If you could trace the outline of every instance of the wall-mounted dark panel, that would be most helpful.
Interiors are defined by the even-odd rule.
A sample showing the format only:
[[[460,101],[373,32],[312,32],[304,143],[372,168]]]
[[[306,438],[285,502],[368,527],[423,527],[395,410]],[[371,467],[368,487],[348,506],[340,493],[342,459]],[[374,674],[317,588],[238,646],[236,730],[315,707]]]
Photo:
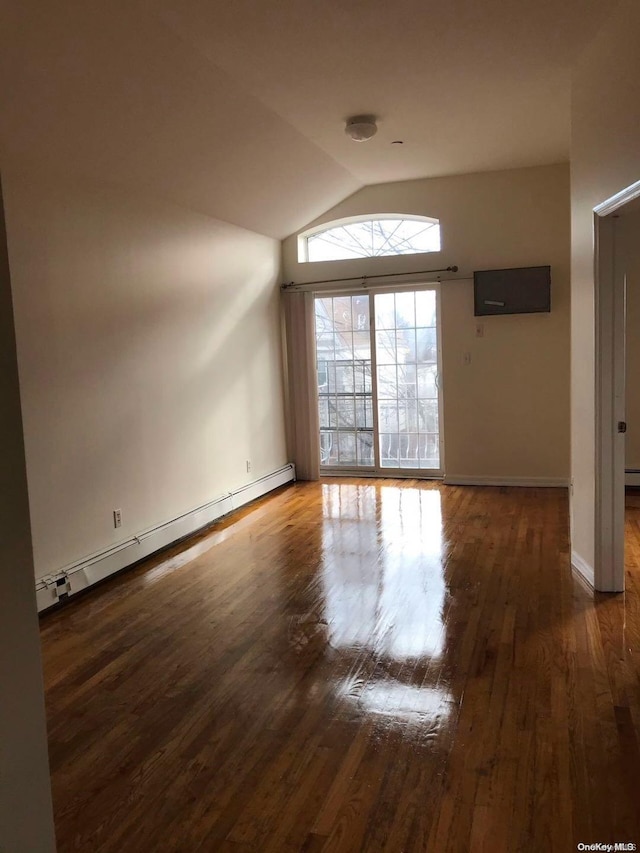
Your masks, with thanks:
[[[551,312],[550,287],[551,283],[550,266],[474,271],[474,316],[503,314]]]

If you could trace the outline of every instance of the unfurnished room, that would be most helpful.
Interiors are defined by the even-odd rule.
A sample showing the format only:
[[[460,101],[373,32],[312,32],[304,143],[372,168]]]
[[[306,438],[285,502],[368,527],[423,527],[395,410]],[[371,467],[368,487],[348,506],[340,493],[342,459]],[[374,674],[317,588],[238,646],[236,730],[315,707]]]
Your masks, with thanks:
[[[640,398],[637,380],[640,277],[640,6],[633,0],[324,2],[8,0],[1,13],[0,206],[0,567],[0,853],[312,853],[537,853],[541,851],[634,850],[640,842]]]

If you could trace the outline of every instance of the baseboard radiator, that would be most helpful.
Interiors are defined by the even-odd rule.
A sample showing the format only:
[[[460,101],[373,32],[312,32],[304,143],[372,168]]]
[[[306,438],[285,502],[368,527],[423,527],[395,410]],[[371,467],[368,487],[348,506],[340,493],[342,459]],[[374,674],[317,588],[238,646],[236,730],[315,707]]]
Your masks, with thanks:
[[[625,485],[629,487],[640,487],[640,469],[631,468],[627,468],[625,471]]]
[[[140,533],[129,539],[94,554],[36,580],[36,593],[38,612],[43,611],[121,570],[197,531],[237,509],[279,487],[295,480],[295,466],[291,463],[275,471],[179,516]]]

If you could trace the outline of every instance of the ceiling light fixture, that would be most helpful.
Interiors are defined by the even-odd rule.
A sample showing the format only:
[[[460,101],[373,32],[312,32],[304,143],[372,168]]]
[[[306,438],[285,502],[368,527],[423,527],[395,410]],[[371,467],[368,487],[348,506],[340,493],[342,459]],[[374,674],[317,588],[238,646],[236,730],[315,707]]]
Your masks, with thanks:
[[[377,131],[377,126],[375,116],[369,115],[357,115],[346,120],[345,133],[353,140],[357,142],[367,141],[375,135]]]

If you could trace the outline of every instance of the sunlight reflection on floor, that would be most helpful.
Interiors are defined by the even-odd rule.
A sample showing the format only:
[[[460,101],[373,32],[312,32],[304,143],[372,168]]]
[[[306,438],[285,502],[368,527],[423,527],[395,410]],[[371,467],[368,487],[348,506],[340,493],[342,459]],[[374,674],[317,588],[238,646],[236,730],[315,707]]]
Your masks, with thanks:
[[[444,643],[442,613],[446,591],[441,559],[442,549],[441,495],[437,490],[409,490],[388,486],[327,484],[323,486],[323,579],[325,615],[329,630],[329,641],[334,648],[365,647],[395,660],[438,657]]]

